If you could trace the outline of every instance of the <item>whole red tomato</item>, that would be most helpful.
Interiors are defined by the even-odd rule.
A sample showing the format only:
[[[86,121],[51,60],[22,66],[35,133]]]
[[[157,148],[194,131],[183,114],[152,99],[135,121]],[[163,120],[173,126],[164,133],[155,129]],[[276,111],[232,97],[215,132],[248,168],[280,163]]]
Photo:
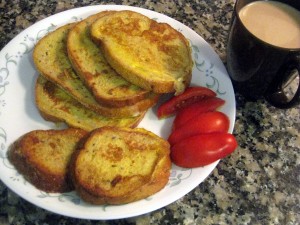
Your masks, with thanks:
[[[232,153],[236,149],[238,145],[236,139],[232,134],[226,133],[212,133],[208,134],[201,134],[184,139],[171,147],[171,158],[174,163],[179,166],[189,168],[204,166],[209,164],[215,161],[223,158]]]
[[[224,105],[225,101],[224,100],[217,97],[208,97],[192,104],[184,108],[180,109],[176,115],[173,125],[173,129],[176,129],[188,123],[194,123],[191,121],[189,121],[204,112],[214,111],[219,107],[223,105]]]
[[[168,139],[169,143],[172,145],[184,139],[198,134],[207,133],[211,133],[215,132],[222,133],[227,133],[229,128],[230,122],[228,117],[224,113],[217,111],[213,111],[215,112],[210,112],[202,113],[196,116],[190,120],[184,125],[176,129],[174,129]]]

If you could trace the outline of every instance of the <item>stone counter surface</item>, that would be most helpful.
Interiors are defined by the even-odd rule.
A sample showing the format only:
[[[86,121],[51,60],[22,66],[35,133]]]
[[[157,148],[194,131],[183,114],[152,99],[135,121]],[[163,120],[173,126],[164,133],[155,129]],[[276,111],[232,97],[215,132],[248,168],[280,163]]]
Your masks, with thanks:
[[[300,133],[300,107],[284,110],[276,109],[263,100],[256,102],[248,102],[236,92],[237,113],[234,133],[239,143],[239,148],[231,155],[221,161],[206,180],[189,193],[175,202],[163,208],[142,216],[127,219],[107,221],[94,221],[69,218],[43,210],[22,199],[12,192],[0,181],[0,225],[7,224],[21,225],[34,224],[102,224],[168,224],[172,225],[179,224],[272,224],[289,225],[300,224]],[[127,0],[103,1],[81,0],[72,1],[36,0],[1,0],[0,5],[0,50],[21,31],[40,20],[56,13],[77,7],[100,4],[121,4],[142,7],[165,14],[179,21],[193,29],[207,41],[216,51],[224,63],[226,63],[226,42],[234,1],[230,0],[164,1],[139,1]]]

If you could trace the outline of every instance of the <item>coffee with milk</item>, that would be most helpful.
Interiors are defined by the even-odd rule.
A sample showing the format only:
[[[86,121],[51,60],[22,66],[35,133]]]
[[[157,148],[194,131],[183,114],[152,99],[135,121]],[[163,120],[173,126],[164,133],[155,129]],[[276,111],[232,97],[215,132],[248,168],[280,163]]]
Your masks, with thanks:
[[[300,104],[300,5],[300,0],[269,0],[265,1],[259,0],[236,0],[232,21],[227,44],[227,67],[235,90],[250,100],[255,100],[264,98],[275,107],[282,108],[288,108]]]
[[[300,12],[294,8],[286,4],[280,2],[272,1],[257,1],[249,4],[245,6],[240,10],[239,15],[240,18],[245,27],[254,35],[258,38],[268,43],[279,47],[286,48],[300,48]]]

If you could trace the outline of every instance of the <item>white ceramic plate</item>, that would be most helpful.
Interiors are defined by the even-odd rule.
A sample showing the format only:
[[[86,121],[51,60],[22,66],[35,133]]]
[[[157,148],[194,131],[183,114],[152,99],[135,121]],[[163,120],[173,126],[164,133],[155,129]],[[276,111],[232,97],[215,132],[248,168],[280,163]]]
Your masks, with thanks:
[[[7,159],[7,150],[14,141],[22,135],[31,130],[57,128],[55,124],[43,120],[34,104],[34,85],[38,74],[34,67],[32,57],[32,50],[36,42],[44,35],[62,25],[83,19],[92,14],[105,10],[133,10],[141,13],[160,22],[166,22],[184,34],[190,41],[192,46],[195,65],[193,71],[192,85],[206,86],[217,92],[219,97],[225,99],[227,103],[220,109],[229,116],[231,122],[230,129],[232,133],[235,119],[235,99],[232,85],[225,68],[218,56],[210,46],[199,35],[189,28],[177,21],[164,15],[144,9],[126,6],[111,5],[109,6],[101,5],[72,9],[49,17],[33,25],[22,32],[4,47],[0,53],[0,178],[9,188],[23,198],[40,207],[59,214],[77,218],[94,219],[117,219],[135,216],[147,213],[165,206],[177,200],[192,190],[206,178],[216,166],[218,161],[207,166],[193,169],[184,169],[173,165],[168,185],[164,189],[149,198],[125,205],[115,206],[98,206],[86,204],[73,192],[62,194],[51,194],[40,191],[27,182],[14,168]],[[147,129],[165,138],[169,135],[173,118],[158,120],[155,114],[157,108],[153,108],[147,114],[139,126]]]

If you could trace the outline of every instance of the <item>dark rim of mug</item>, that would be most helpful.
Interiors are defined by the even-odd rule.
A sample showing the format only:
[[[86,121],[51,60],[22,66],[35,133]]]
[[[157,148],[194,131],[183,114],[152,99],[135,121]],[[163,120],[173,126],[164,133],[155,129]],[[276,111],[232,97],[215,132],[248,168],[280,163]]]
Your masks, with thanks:
[[[245,30],[253,37],[258,41],[268,46],[285,51],[291,52],[295,52],[300,51],[300,47],[298,48],[286,48],[270,44],[270,43],[264,41],[249,31],[243,23],[239,16],[239,11],[244,7],[249,4],[251,4],[256,1],[254,1],[245,5],[238,11],[237,6],[238,1],[237,1],[234,7],[234,11],[235,15]]]

